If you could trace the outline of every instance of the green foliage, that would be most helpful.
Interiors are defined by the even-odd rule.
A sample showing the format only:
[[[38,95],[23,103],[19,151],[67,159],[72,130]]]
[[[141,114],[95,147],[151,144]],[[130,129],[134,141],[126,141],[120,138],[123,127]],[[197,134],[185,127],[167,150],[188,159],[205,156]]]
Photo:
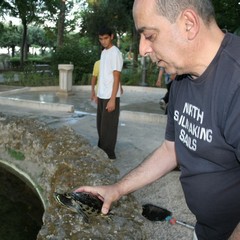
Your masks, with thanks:
[[[141,80],[141,71],[138,69],[130,68],[126,68],[122,70],[121,77],[121,81],[122,85],[139,85]]]
[[[31,58],[26,61],[23,69],[19,68],[20,66],[20,59],[18,58],[13,58],[10,60],[12,67],[12,71],[7,71],[3,72],[4,84],[8,85],[23,86],[55,86],[59,84],[58,76],[54,75],[52,69],[49,58],[43,58],[45,57],[39,58]],[[41,65],[49,65],[47,66],[36,66],[40,64]],[[18,75],[18,79],[19,81],[16,80],[16,75]]]
[[[15,73],[11,71],[12,72],[7,72],[3,73],[4,83],[6,85],[14,85],[15,83]]]
[[[23,65],[23,61],[28,58],[27,57],[27,33],[28,25],[34,21],[37,21],[38,19],[39,7],[43,4],[42,0],[27,0],[23,1],[19,0],[10,0],[1,2],[8,2],[9,4],[8,8],[7,10],[11,17],[12,16],[17,17],[21,19],[21,21],[23,28],[21,46],[21,65]]]
[[[17,151],[11,148],[6,149],[8,150],[8,154],[13,158],[16,160],[20,160],[21,161],[25,159],[25,157],[23,153],[19,151]]]
[[[221,29],[226,29],[230,32],[234,32],[240,25],[240,7],[239,0],[220,0],[222,1],[216,0],[214,0],[212,1],[215,9],[216,17],[217,22]]]
[[[25,66],[32,64],[32,65],[39,64],[51,64],[51,59],[48,57],[32,57],[28,59],[24,62],[25,64]],[[9,60],[13,69],[20,69],[20,58],[18,57],[12,57],[14,58],[10,58]]]
[[[2,33],[0,36],[0,47],[7,47],[12,49],[12,57],[15,57],[15,47],[21,45],[22,36],[23,32],[23,27],[21,26],[15,26],[11,24],[7,25],[6,24],[2,24]],[[44,52],[45,48],[54,46],[54,42],[48,34],[46,30],[39,27],[34,26],[30,26],[28,29],[28,45],[30,46],[41,47],[42,53]]]
[[[29,65],[25,67],[23,72],[16,72],[12,71],[4,72],[3,75],[4,81],[4,85],[15,86],[29,86],[27,87],[34,86],[57,86],[59,85],[59,81],[58,76],[52,74],[48,72],[37,72],[35,68],[33,66]],[[18,80],[16,80],[16,75],[18,76]]]
[[[122,36],[122,34],[132,30],[133,24],[131,9],[133,4],[133,0],[129,1],[130,0],[117,0],[113,1],[107,0],[101,0],[99,1],[89,1],[89,6],[81,13],[82,15],[81,33],[83,35],[87,33],[90,38],[94,41],[98,41],[98,31],[101,26],[107,25],[114,29],[116,33],[120,36]]]
[[[153,63],[149,58],[148,60],[147,66],[146,81],[147,85],[152,87],[156,86],[156,81],[158,76],[159,70],[159,68],[155,65],[157,64]]]
[[[34,26],[30,26],[32,27],[29,27],[29,31],[28,32],[29,36],[28,37],[28,41],[29,45],[33,45],[40,46],[42,48],[46,47],[50,47],[54,46],[54,41],[48,35],[46,30],[42,28]]]
[[[100,55],[98,46],[93,46],[87,38],[82,38],[80,42],[76,41],[70,41],[72,42],[66,44],[62,47],[57,49],[55,53],[53,53],[52,58],[53,69],[54,69],[56,74],[58,71],[58,64],[67,64],[71,63],[74,65],[73,78],[73,84],[84,83],[82,82],[84,74],[88,74],[92,72],[93,66],[95,61],[99,59]]]
[[[0,36],[0,47],[8,47],[12,48],[12,56],[14,56],[15,48],[15,47],[20,45],[21,41],[21,31],[20,27],[15,26],[11,24],[8,25],[2,24],[2,29]]]
[[[19,67],[20,69],[20,58],[19,58],[13,57],[15,58],[12,58],[9,60],[11,64],[12,68],[18,69]]]
[[[139,67],[135,68],[132,67],[132,65],[125,61],[124,66],[125,66],[122,71],[121,78],[121,83],[124,85],[130,85],[134,86],[141,85],[142,81],[142,72],[143,70],[140,64]],[[146,77],[145,82],[148,86],[155,87],[156,82],[158,74],[158,69],[155,64],[154,64],[150,61],[147,62],[146,71]]]
[[[24,66],[24,71],[20,73],[19,74],[19,84],[22,86],[57,86],[59,83],[58,77],[56,75],[52,74],[51,68],[50,67],[49,71],[37,69],[35,65],[31,64]]]
[[[3,25],[2,33],[0,37],[0,46],[3,47],[9,47],[13,45],[20,45],[21,39],[21,38],[18,27],[13,25]]]
[[[240,36],[240,27],[239,27],[234,31],[234,35],[235,34],[239,36]]]

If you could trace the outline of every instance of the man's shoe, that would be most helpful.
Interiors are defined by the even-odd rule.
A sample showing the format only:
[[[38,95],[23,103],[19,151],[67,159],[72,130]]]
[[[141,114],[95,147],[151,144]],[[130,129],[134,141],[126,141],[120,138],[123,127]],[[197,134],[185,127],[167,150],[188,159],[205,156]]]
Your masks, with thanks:
[[[116,159],[116,155],[115,154],[113,155],[108,155],[108,158],[111,159]]]

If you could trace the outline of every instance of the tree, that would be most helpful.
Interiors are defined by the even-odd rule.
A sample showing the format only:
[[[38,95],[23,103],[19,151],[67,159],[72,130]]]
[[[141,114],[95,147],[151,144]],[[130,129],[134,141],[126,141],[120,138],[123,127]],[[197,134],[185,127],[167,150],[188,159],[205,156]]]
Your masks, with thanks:
[[[37,26],[31,26],[29,29],[29,45],[33,45],[37,46],[41,48],[41,54],[43,55],[47,47],[51,48],[53,45],[53,41],[47,36],[47,32],[42,28]]]
[[[0,36],[0,47],[11,48],[11,53],[13,58],[15,55],[15,48],[16,46],[20,46],[21,42],[21,37],[22,29],[19,27],[12,24],[12,22],[8,23],[10,24],[1,24],[1,30],[2,34]]]
[[[133,21],[131,11],[133,0],[129,1],[123,0],[109,1],[111,0],[90,0],[87,8],[82,12],[82,16],[81,33],[83,35],[88,34],[96,43],[97,37],[97,33],[99,29],[102,25],[107,25],[114,29],[116,33],[120,36],[124,33],[131,29],[133,25]]]
[[[84,74],[86,74],[92,72],[93,65],[95,61],[99,59],[97,52],[98,51],[94,48],[92,44],[87,37],[82,37],[80,40],[79,37],[76,33],[75,35],[70,35],[69,39],[66,39],[66,43],[60,48],[57,49],[52,55],[52,63],[55,70],[57,70],[58,63],[59,64],[69,64],[70,62],[74,65],[73,78],[74,83],[76,83],[76,81],[82,80]]]
[[[21,49],[21,53],[20,62],[22,67],[24,62],[27,58],[28,46],[27,41],[27,37],[28,25],[34,21],[38,20],[37,13],[37,6],[41,6],[41,0],[24,0],[26,1],[18,0],[10,0],[6,1],[7,0],[1,2],[6,6],[5,15],[7,12],[11,16],[20,18],[23,27],[22,38]]]
[[[238,0],[220,0],[222,1],[217,0],[213,0],[213,4],[215,9],[216,15],[216,19],[221,29],[225,29],[230,32],[234,32],[240,25],[240,1]]]
[[[118,45],[121,49],[121,44],[119,40],[122,39],[122,36],[127,34],[131,36],[131,40],[128,46],[128,50],[131,49],[134,54],[134,59],[136,60],[138,55],[138,36],[135,29],[133,21],[132,12],[133,0],[118,0],[114,1],[108,0],[87,0],[88,7],[83,10],[81,14],[82,19],[81,26],[80,35],[83,36],[87,35],[92,39],[93,43],[98,44],[98,38],[97,34],[100,27],[104,25],[110,26],[115,32],[118,39]],[[135,60],[134,63],[137,63]]]
[[[64,31],[65,27],[65,17],[66,7],[65,0],[62,0],[60,6],[60,11],[58,21],[58,31],[57,46],[59,47],[63,46]]]
[[[42,10],[43,14],[41,23],[45,25],[45,29],[49,28],[48,29],[49,32],[54,32],[52,31],[53,29],[56,33],[56,47],[59,48],[63,46],[64,44],[64,37],[66,33],[73,32],[75,29],[77,25],[77,21],[79,18],[79,14],[77,14],[77,13],[82,5],[84,5],[85,0],[73,0],[69,1],[65,0],[45,0],[45,5],[43,9]],[[55,25],[54,29],[47,27],[45,23],[45,19],[47,19],[49,23],[50,22],[51,22]]]
[[[28,50],[29,46],[28,41],[28,26],[33,23],[37,23],[43,26],[47,19],[48,21],[52,20],[55,24],[58,23],[58,35],[57,42],[60,47],[63,43],[63,39],[65,28],[65,12],[68,12],[68,10],[73,8],[73,4],[81,2],[83,0],[76,0],[70,1],[60,0],[2,0],[0,3],[0,11],[2,15],[8,14],[11,16],[16,17],[21,19],[21,23],[23,27],[21,49],[21,65],[22,67],[24,62],[27,58]],[[70,20],[69,26],[73,25]]]

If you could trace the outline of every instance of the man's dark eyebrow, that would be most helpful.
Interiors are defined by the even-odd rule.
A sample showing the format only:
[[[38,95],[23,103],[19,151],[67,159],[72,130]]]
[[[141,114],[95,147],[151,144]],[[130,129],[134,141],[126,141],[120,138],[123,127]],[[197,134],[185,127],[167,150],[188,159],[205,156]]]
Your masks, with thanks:
[[[146,29],[146,27],[142,27],[142,28],[137,29],[137,31],[139,34],[143,33]]]
[[[154,28],[140,27],[142,28],[137,29],[137,31],[140,35],[142,33],[146,30],[152,30],[156,31],[156,29]]]

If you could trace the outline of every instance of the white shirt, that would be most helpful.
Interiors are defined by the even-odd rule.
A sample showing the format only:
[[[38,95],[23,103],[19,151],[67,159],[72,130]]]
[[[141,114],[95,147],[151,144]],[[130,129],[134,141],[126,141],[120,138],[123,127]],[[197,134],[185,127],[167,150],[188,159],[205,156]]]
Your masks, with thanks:
[[[112,47],[108,49],[104,49],[102,52],[100,60],[100,68],[98,86],[98,91],[97,96],[102,99],[110,99],[112,92],[113,84],[114,82],[113,71],[117,71],[121,72],[122,71],[123,61],[122,54],[119,49],[115,46],[112,46]],[[116,97],[120,97],[120,86],[119,88]]]

